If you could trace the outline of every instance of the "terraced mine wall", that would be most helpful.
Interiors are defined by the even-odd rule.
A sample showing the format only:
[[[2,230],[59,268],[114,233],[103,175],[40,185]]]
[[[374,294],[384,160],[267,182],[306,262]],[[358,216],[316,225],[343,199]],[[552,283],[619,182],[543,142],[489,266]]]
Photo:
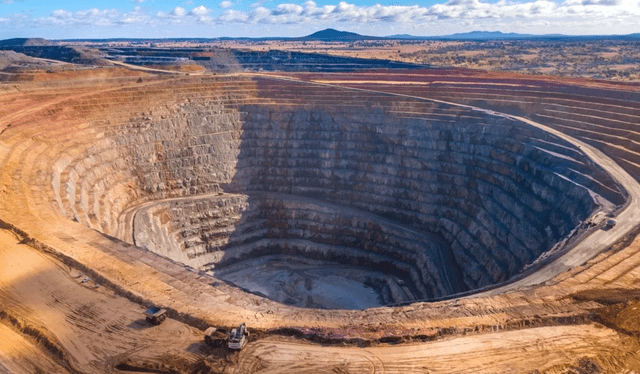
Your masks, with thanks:
[[[212,71],[221,72],[246,70],[251,71],[302,71],[335,72],[354,71],[368,69],[422,69],[427,66],[387,60],[337,56],[314,53],[295,52],[275,50],[263,51],[250,51],[221,48],[185,48],[175,49],[144,47],[125,47],[113,48],[107,47],[98,49],[106,55],[108,59],[117,59],[131,64],[142,65],[157,65],[183,63],[189,59]]]
[[[442,100],[457,103],[466,104],[510,114],[527,117],[537,122],[556,129],[596,147],[611,157],[633,176],[640,180],[640,132],[638,123],[640,118],[640,95],[638,83],[595,81],[557,81],[546,77],[534,78],[515,74],[503,73],[496,74],[464,69],[443,69],[434,74],[433,70],[414,71],[410,72],[394,71],[385,72],[383,79],[381,74],[333,74],[330,79],[342,82],[340,84],[356,88]],[[307,80],[325,80],[327,76],[316,74],[300,74]],[[387,85],[384,80],[396,83]],[[420,84],[398,84],[403,82]]]
[[[607,187],[608,177],[569,143],[519,122],[460,107],[382,95],[264,79],[228,81],[211,93],[204,82],[142,113],[115,121],[95,121],[96,141],[82,155],[55,160],[52,187],[58,207],[63,214],[107,234],[135,244],[277,300],[298,306],[359,308],[389,303],[436,298],[507,280],[572,233],[595,209],[610,209],[624,200],[620,192]],[[325,295],[339,288],[345,295],[356,289],[368,302],[332,305]]]
[[[528,87],[514,87],[497,95],[493,91],[487,96],[486,86],[480,85],[471,91],[460,87],[444,90],[438,96],[460,102],[468,102],[480,107],[493,108],[504,112],[527,116],[538,122],[559,130],[596,147],[612,157],[626,170],[640,180],[640,156],[637,151],[640,146],[640,133],[638,129],[638,120],[640,116],[640,92],[621,92],[615,89],[592,87],[574,87],[568,88],[559,84],[546,84],[542,93],[536,86]]]

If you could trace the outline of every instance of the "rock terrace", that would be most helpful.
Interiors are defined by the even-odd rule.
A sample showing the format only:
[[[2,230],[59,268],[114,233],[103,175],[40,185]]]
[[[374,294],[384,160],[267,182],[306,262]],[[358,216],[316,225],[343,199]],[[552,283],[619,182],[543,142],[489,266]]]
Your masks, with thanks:
[[[321,308],[361,308],[439,298],[507,281],[552,248],[561,246],[595,210],[611,211],[624,202],[624,196],[607,175],[571,144],[525,123],[460,107],[421,100],[264,78],[201,78],[140,92],[118,92],[100,100],[90,97],[75,104],[79,111],[86,107],[92,141],[79,152],[77,147],[58,155],[52,162],[50,182],[54,203],[62,214],[89,227],[218,277],[245,289],[290,305]],[[119,116],[101,117],[94,105],[125,107]],[[126,103],[128,94],[135,98],[133,103]],[[152,98],[136,102],[135,97]]]

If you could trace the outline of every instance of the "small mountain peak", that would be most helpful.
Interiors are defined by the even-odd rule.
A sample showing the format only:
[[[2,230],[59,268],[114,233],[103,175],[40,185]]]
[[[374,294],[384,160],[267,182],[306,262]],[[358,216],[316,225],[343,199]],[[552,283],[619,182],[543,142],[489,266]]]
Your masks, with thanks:
[[[331,28],[329,28],[319,31],[318,31],[303,38],[304,39],[327,40],[346,40],[367,39],[371,37],[361,35],[356,33],[336,30]]]

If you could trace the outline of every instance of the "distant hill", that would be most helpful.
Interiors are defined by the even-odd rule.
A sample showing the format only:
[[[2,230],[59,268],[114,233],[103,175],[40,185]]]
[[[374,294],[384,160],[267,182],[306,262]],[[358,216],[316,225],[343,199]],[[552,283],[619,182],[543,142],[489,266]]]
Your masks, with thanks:
[[[334,41],[357,40],[372,40],[385,39],[377,37],[361,35],[356,33],[350,32],[341,31],[330,28],[322,30],[301,38],[299,39],[306,40],[313,40]]]
[[[640,33],[633,33],[635,34],[621,35],[616,38],[621,39],[626,39],[624,40],[631,39],[640,39]]]
[[[54,44],[50,41],[42,38],[14,38],[10,39],[0,40],[0,47],[18,47],[39,46],[49,46]]]
[[[476,40],[480,39],[485,40],[510,39],[519,39],[542,38],[553,38],[562,37],[565,35],[557,34],[535,35],[530,34],[508,33],[503,33],[499,31],[474,31],[466,33],[457,33],[443,37],[446,38],[462,40],[466,39],[469,40]]]
[[[529,38],[535,35],[528,34],[508,33],[503,33],[499,31],[471,31],[473,32],[461,33],[456,33],[444,37],[455,39],[518,39]]]
[[[449,35],[439,36],[414,36],[406,34],[394,35],[389,36],[386,38],[393,39],[424,40],[503,40],[550,39],[583,40],[595,40],[618,39],[631,40],[640,39],[640,34],[616,35],[577,35],[547,34],[537,35],[531,34],[505,33],[498,31],[474,31],[465,33],[457,33]]]
[[[415,36],[408,34],[394,34],[396,35],[391,35],[386,37],[386,38],[391,39],[421,39],[426,37],[423,37]]]
[[[522,39],[545,38],[561,38],[566,36],[559,34],[536,35],[530,34],[509,33],[505,33],[498,31],[471,31],[473,32],[461,33],[456,33],[451,35],[435,36],[414,36],[406,34],[394,35],[387,37],[391,39],[410,39],[433,40],[511,40]]]
[[[217,40],[236,40],[259,41],[275,40],[292,41],[348,41],[371,40],[453,40],[470,41],[475,40],[479,41],[490,40],[556,40],[560,39],[565,40],[640,40],[640,33],[621,35],[574,35],[552,34],[536,35],[532,34],[506,33],[498,31],[475,31],[439,36],[416,36],[408,34],[399,34],[381,37],[362,35],[357,33],[337,30],[328,28],[302,37],[228,37],[206,38],[157,38],[151,39],[129,38],[99,39],[68,39],[64,41],[87,42],[99,42],[115,41],[128,42],[133,44],[160,43],[168,41],[189,41],[205,43]],[[18,38],[14,39],[0,40],[0,49],[12,49],[22,47],[47,46],[55,45],[58,41],[51,41],[40,38]]]

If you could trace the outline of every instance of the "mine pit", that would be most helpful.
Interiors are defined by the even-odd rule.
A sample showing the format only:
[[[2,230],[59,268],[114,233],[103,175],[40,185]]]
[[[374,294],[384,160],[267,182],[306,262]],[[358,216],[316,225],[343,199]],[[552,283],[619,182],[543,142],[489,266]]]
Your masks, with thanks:
[[[640,372],[637,359],[640,262],[640,175],[639,86],[635,83],[452,69],[390,70],[374,61],[368,67],[385,71],[322,71],[324,64],[311,61],[300,67],[281,59],[270,69],[224,73],[192,70],[195,65],[138,67],[123,65],[95,67],[20,58],[22,63],[0,78],[0,298],[0,372],[32,373],[177,372],[425,372]],[[252,336],[239,353],[219,341],[209,346],[207,330],[227,331],[245,322]],[[160,325],[146,322],[144,313],[152,305],[168,312]]]
[[[209,78],[192,83],[189,89],[159,96],[154,107],[132,109],[130,113],[94,127],[99,133],[81,154],[65,155],[54,161],[52,186],[59,211],[85,225],[281,303],[305,308],[358,309],[442,298],[508,281],[551,249],[557,250],[596,211],[610,212],[624,202],[624,196],[611,177],[568,142],[525,123],[465,107],[384,94],[266,78],[254,79]]]

